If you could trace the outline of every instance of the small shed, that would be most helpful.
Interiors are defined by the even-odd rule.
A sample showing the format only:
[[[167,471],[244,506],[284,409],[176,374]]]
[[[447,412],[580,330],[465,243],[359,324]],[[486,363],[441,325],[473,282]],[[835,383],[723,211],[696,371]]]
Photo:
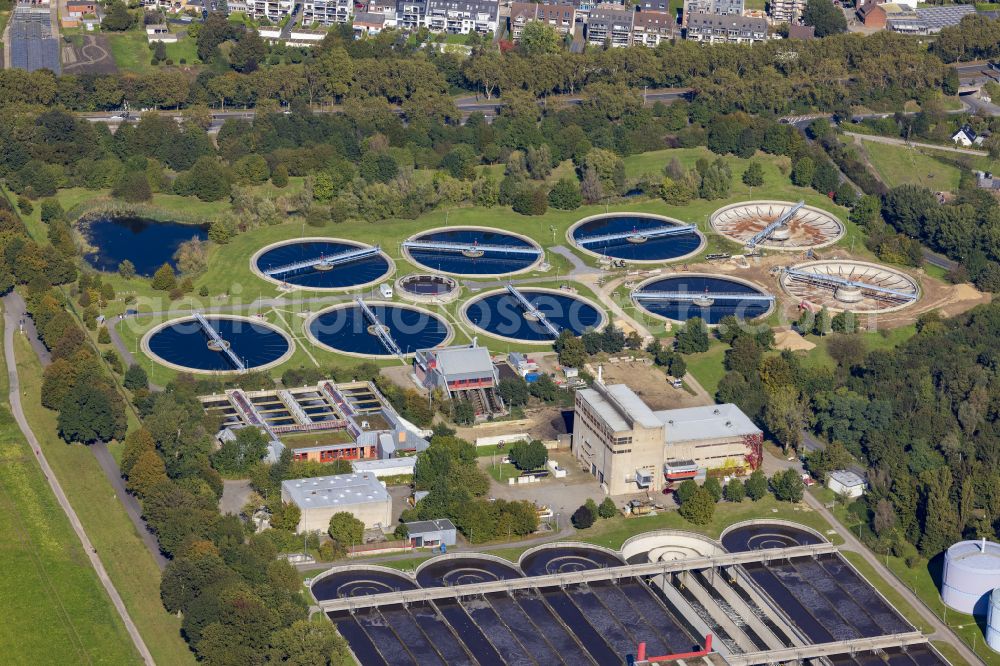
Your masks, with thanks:
[[[830,473],[827,479],[827,487],[839,495],[845,495],[849,497],[854,498],[862,496],[866,489],[867,485],[864,479],[853,471],[845,470],[837,470]]]
[[[407,528],[409,540],[414,547],[432,547],[441,545],[452,546],[456,543],[456,529],[453,523],[447,518],[430,520],[409,522],[405,524]]]

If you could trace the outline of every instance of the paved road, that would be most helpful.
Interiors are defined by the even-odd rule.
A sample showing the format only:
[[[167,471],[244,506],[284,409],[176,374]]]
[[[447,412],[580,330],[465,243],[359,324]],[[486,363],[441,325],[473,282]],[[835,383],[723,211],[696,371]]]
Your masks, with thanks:
[[[11,293],[3,298],[4,310],[4,351],[8,369],[9,389],[9,399],[11,410],[20,429],[34,452],[46,479],[52,491],[72,526],[101,583],[111,599],[116,610],[121,618],[134,645],[146,664],[155,664],[151,654],[144,642],[119,595],[52,469],[49,465],[40,445],[25,416],[21,402],[21,392],[14,348],[14,335],[19,329],[20,321],[25,318],[24,302],[19,295]]]
[[[956,269],[960,265],[959,263],[931,250],[926,248],[922,248],[922,253],[924,261],[935,266],[951,271]]]
[[[569,260],[573,267],[567,277],[575,278],[587,275],[599,275],[604,273],[600,270],[589,266],[567,247],[561,245],[557,245],[549,248],[551,252],[559,255]]]
[[[856,139],[878,143],[897,145],[908,147],[920,147],[949,152],[979,156],[988,156],[988,152],[954,146],[949,146],[909,141],[899,138],[862,134],[851,132],[844,132],[845,136],[850,136]]]

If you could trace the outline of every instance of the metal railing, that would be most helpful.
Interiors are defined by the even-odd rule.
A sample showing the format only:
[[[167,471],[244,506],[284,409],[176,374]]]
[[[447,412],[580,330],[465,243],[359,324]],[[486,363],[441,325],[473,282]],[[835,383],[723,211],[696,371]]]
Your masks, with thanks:
[[[329,268],[361,260],[379,254],[380,250],[379,245],[374,247],[349,250],[326,257],[308,259],[264,270],[265,274],[272,277],[283,274],[292,273],[303,269],[316,267]]]
[[[786,225],[804,205],[804,201],[800,201],[795,205],[786,211],[777,219],[769,224],[763,229],[746,241],[745,246],[749,249],[754,249],[757,245],[765,240],[779,228]]]

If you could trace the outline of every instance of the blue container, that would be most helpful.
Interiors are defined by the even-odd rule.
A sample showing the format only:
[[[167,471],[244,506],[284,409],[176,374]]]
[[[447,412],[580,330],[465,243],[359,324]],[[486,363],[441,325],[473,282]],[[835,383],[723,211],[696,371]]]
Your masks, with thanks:
[[[445,543],[441,543],[440,546],[440,552],[443,553],[447,553],[447,547]]]
[[[530,384],[530,383],[534,383],[538,381],[539,377],[539,373],[529,373],[524,376],[526,382]]]

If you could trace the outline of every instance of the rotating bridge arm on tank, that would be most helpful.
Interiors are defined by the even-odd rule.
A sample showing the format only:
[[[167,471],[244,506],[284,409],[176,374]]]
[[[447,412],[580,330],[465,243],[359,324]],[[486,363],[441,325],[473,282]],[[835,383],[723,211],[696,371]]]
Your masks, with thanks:
[[[430,241],[412,240],[403,242],[403,247],[409,250],[438,250],[446,252],[471,253],[482,252],[489,252],[503,254],[519,254],[537,256],[540,252],[539,248],[510,245],[482,244],[474,242],[467,243],[443,241]]]
[[[388,351],[402,360],[405,355],[389,333],[387,327],[384,326],[376,314],[360,296],[354,299],[356,303],[362,311],[366,319],[371,323],[373,331]]]
[[[230,343],[223,339],[222,337],[200,312],[195,312],[193,316],[211,340],[217,347],[219,351],[225,353],[235,368],[242,372],[246,372],[246,367],[243,361],[232,351]]]
[[[796,205],[783,213],[780,217],[769,224],[746,241],[745,246],[749,249],[754,249],[760,243],[764,241],[772,235],[777,229],[786,225],[805,204],[804,201],[799,201]]]
[[[873,293],[877,297],[889,299],[896,299],[908,302],[916,300],[918,295],[911,292],[906,292],[830,275],[825,275],[786,267],[783,271],[790,279],[818,286],[833,287],[846,287],[859,289],[863,292]]]
[[[303,269],[312,268],[326,269],[364,259],[380,254],[380,247],[376,245],[374,247],[349,250],[326,257],[313,258],[283,265],[262,271],[267,275],[272,277],[283,274],[292,273]]]
[[[629,231],[582,237],[576,241],[581,245],[611,242],[616,240],[637,238],[635,239],[647,240],[651,238],[662,237],[694,233],[697,228],[693,225],[674,226],[670,225],[650,229]]]
[[[768,294],[743,293],[735,292],[680,292],[658,291],[638,291],[633,291],[633,298],[641,300],[684,301],[713,300],[732,300],[762,302],[774,302],[775,296]]]
[[[515,287],[509,283],[506,288],[509,294],[515,298],[515,299],[528,316],[532,317],[540,323],[552,337],[558,337],[560,333],[559,329],[547,319],[545,315],[541,312]]]

